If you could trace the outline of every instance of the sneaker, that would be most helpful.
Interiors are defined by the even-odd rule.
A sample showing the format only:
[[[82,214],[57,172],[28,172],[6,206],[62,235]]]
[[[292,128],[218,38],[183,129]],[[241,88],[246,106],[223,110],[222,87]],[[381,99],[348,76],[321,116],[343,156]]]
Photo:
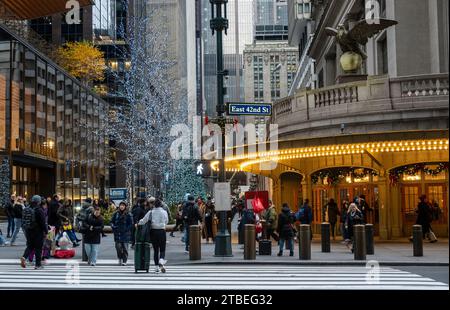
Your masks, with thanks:
[[[90,263],[90,266],[94,266],[92,267],[96,266],[96,263]]]
[[[157,266],[155,268],[155,273],[159,273],[160,272],[160,268],[161,267]]]
[[[42,270],[43,268],[43,266],[41,265],[39,266],[35,266],[35,268],[33,269],[38,270]]]
[[[120,265],[125,266],[127,265],[127,262],[121,262],[123,263]]]
[[[280,252],[276,255],[280,257],[282,256],[282,252]]]
[[[159,263],[159,265],[163,265],[167,264],[167,260],[166,260],[162,258],[160,258]]]
[[[294,256],[294,253],[293,252],[290,252],[289,256],[292,256],[290,257]]]
[[[22,268],[26,268],[26,259],[23,257],[21,257],[20,260],[20,264]]]
[[[185,254],[189,254],[189,251],[187,250],[184,251]]]
[[[430,241],[430,243],[434,243],[438,241],[437,239]]]

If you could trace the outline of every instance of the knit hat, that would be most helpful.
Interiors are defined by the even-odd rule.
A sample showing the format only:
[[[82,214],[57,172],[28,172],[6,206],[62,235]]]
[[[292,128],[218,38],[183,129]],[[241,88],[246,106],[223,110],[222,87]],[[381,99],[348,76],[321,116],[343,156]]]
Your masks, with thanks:
[[[195,200],[194,196],[190,195],[188,197],[188,201],[195,201]]]
[[[121,201],[119,204],[119,208],[121,204],[122,205],[125,205],[125,207],[128,207],[127,203],[125,201]]]
[[[149,198],[149,202],[155,202],[156,200],[156,198],[152,196],[150,197]]]
[[[41,196],[37,195],[33,195],[35,196],[32,196],[31,203],[41,203],[42,199]]]

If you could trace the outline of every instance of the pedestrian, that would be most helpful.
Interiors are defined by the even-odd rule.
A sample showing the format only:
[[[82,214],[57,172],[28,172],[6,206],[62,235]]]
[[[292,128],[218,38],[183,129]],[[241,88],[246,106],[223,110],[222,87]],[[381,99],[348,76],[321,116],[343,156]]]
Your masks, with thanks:
[[[268,207],[265,211],[263,215],[263,217],[266,222],[266,227],[267,237],[269,241],[271,236],[275,241],[279,241],[279,237],[276,233],[278,227],[278,223],[277,222],[278,216],[275,207],[270,199],[268,202]]]
[[[35,269],[42,269],[42,251],[44,239],[48,233],[48,227],[45,221],[45,217],[43,208],[41,203],[42,201],[41,197],[37,195],[34,195],[31,200],[31,204],[23,210],[22,217],[22,224],[25,231],[25,235],[27,240],[27,246],[22,257],[20,258],[21,265],[24,269],[26,266],[26,257],[28,257],[33,250],[35,254]]]
[[[66,232],[74,247],[76,247],[80,245],[78,244],[81,240],[77,238],[73,225],[74,221],[74,218],[72,202],[70,199],[66,199],[60,207],[57,212],[61,223],[61,235],[65,232]]]
[[[322,216],[324,220],[324,222],[330,223],[330,227],[331,233],[333,240],[335,240],[335,229],[337,220],[337,216],[341,214],[336,203],[333,198],[330,198],[328,202],[324,207],[322,211]]]
[[[11,195],[10,199],[5,205],[5,210],[7,217],[7,223],[8,221],[7,228],[7,238],[11,238],[12,235],[15,229],[14,217],[13,212],[13,207],[15,203],[16,197],[15,195]]]
[[[427,238],[431,244],[432,243],[437,242],[437,238],[431,228],[431,223],[433,219],[433,212],[432,207],[429,203],[426,195],[421,195],[419,198],[419,203],[416,209],[417,216],[416,223],[417,225],[421,225],[422,227],[423,239]],[[411,242],[413,237],[410,237]]]
[[[167,224],[169,219],[168,214],[166,210],[164,210],[163,205],[160,199],[155,199],[154,206],[152,210],[147,213],[143,219],[139,221],[139,225],[145,225],[151,219],[151,223],[150,236],[152,245],[154,252],[154,256],[155,272],[157,273],[161,272],[166,273],[165,264],[168,262],[165,260],[166,240],[166,233],[165,228]]]
[[[59,203],[60,197],[56,194],[55,194],[48,205],[48,225],[53,226],[54,226],[56,231],[59,231],[61,226],[61,221],[59,216],[58,215],[58,211],[61,206],[60,201]]]
[[[295,220],[287,203],[283,203],[282,210],[278,217],[278,224],[277,229],[279,236],[279,252],[276,256],[282,256],[283,252],[284,245],[285,241],[290,251],[290,256],[294,256],[294,247],[293,243],[294,233],[293,224]]]
[[[10,244],[4,237],[2,232],[0,228],[0,246],[6,246]]]
[[[131,213],[133,217],[133,223],[138,223],[145,215],[146,214],[145,209],[146,199],[141,197],[133,207],[131,211]],[[132,226],[131,239],[131,248],[134,249],[135,243],[135,237],[136,229],[134,225]]]
[[[187,202],[183,211],[182,217],[183,217],[185,224],[185,253],[189,253],[189,227],[193,225],[198,225],[198,224],[200,220],[201,223],[202,219],[198,206],[195,202],[195,200],[194,196],[190,195],[187,198]]]
[[[205,237],[207,243],[208,243],[210,238],[211,238],[213,243],[215,241],[215,237],[217,233],[216,218],[215,206],[213,202],[211,197],[210,196],[207,198],[207,202],[204,204],[203,215],[203,234]]]
[[[84,243],[86,252],[88,259],[88,265],[94,266],[96,265],[99,248],[101,241],[101,234],[103,230],[104,226],[104,220],[101,214],[101,210],[99,206],[94,206],[94,213],[90,214],[86,222],[88,227],[84,237]]]
[[[368,204],[366,200],[366,198],[364,194],[361,194],[359,197],[358,203],[358,207],[362,214],[362,219],[363,223],[369,223],[369,212],[370,214],[373,210]]]
[[[345,225],[345,228],[347,232],[347,236],[346,243],[347,247],[349,247],[351,242],[352,246],[351,248],[352,254],[354,250],[353,245],[353,229],[354,225],[358,225],[363,224],[363,217],[362,213],[359,209],[355,203],[351,203],[349,206],[347,213]]]
[[[133,220],[132,216],[128,211],[128,207],[126,201],[120,202],[118,210],[113,214],[111,221],[111,226],[114,233],[114,237],[115,245],[117,253],[118,261],[119,265],[125,266],[127,264],[128,256],[128,247],[131,240],[131,232],[133,224]]]
[[[434,199],[431,200],[432,217],[433,221],[437,221],[441,218],[442,212],[441,208],[439,206],[438,202]]]
[[[346,229],[345,228],[345,224],[348,210],[350,202],[349,204],[349,200],[350,201],[347,197],[347,199],[344,199],[341,206],[340,215],[340,229],[342,237],[342,243],[345,243],[348,238],[348,234]]]
[[[14,204],[13,208],[13,212],[14,222],[15,228],[11,238],[10,245],[12,246],[16,246],[15,242],[21,227],[22,227],[22,214],[23,210],[25,207],[23,197],[19,196],[18,196]]]
[[[171,237],[175,237],[174,234],[174,232],[179,230],[182,231],[184,230],[182,216],[182,209],[183,203],[181,202],[177,204],[176,218],[176,222],[175,226],[171,232],[170,235]]]
[[[299,224],[305,224],[310,225],[310,235],[311,241],[313,237],[311,224],[313,216],[311,207],[309,205],[309,199],[305,199],[304,203],[303,204],[300,208],[295,215],[295,219],[301,223]]]

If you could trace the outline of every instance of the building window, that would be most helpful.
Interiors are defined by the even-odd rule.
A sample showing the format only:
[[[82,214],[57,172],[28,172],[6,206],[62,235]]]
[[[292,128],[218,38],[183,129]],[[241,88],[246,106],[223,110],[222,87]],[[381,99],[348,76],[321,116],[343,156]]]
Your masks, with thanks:
[[[378,41],[377,46],[377,66],[378,74],[380,75],[384,74],[388,74],[389,71],[388,66],[388,57],[387,40],[385,36],[384,38]]]
[[[280,98],[280,66],[279,68],[280,63],[280,59],[279,55],[274,55],[270,56],[270,62],[271,82],[271,97],[272,101]]]
[[[292,87],[291,86],[296,74],[297,64],[296,58],[297,58],[295,54],[291,54],[293,55],[288,55],[287,64],[287,88],[288,90]]]
[[[264,102],[264,89],[263,68],[263,57],[261,56],[254,56],[253,59],[254,82],[254,98],[255,102]]]

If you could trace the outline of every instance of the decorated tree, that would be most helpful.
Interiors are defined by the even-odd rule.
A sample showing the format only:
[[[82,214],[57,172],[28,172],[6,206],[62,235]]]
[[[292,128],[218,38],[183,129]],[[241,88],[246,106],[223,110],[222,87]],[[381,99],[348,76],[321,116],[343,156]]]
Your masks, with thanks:
[[[194,160],[188,160],[177,160],[173,162],[173,170],[170,175],[171,175],[167,183],[167,190],[166,201],[170,204],[174,204],[180,201],[182,201],[186,193],[193,195],[196,199],[199,196],[205,198],[206,194],[205,187],[205,183],[203,178],[201,175],[197,175],[196,165]]]
[[[57,50],[57,57],[59,64],[73,76],[80,80],[85,85],[91,85],[95,81],[100,81],[104,79],[104,74],[106,67],[103,53],[91,43],[85,41],[81,42],[68,42]]]
[[[0,206],[2,207],[6,205],[10,198],[10,166],[9,157],[5,156],[1,156],[0,159]]]

